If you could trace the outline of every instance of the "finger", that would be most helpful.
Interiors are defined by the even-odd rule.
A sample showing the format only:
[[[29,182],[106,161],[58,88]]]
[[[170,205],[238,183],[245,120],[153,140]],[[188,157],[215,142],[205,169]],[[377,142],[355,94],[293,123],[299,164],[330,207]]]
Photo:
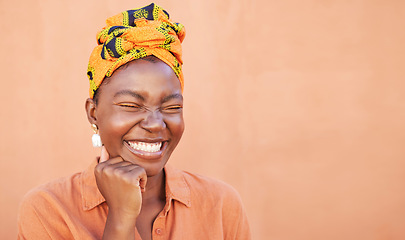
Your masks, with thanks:
[[[114,164],[114,167],[117,169],[121,169],[126,171],[124,172],[130,172],[135,169],[139,167],[138,165],[133,164],[129,162],[125,162],[125,161],[121,163]]]
[[[141,191],[142,193],[146,191],[147,176],[146,172],[142,167],[142,172],[139,176],[139,185],[141,189]]]
[[[109,154],[106,149],[105,146],[102,146],[101,151],[99,164],[100,163],[107,161],[109,158]]]
[[[95,172],[99,173],[99,174],[103,172],[107,169],[111,168],[110,166],[115,164],[118,163],[122,163],[124,162],[122,158],[120,157],[111,158],[102,162],[101,161],[102,156],[105,160],[106,157],[108,157],[108,151],[106,156],[104,151],[104,154],[103,151],[100,157],[100,163],[97,164],[95,168]]]
[[[114,168],[123,167],[131,165],[134,165],[131,162],[125,161],[120,157],[115,157],[117,158],[113,158],[106,161],[105,164],[108,164],[109,167]]]
[[[145,192],[146,191],[147,175],[145,169],[137,165],[133,164],[131,165],[125,166],[121,168],[120,169],[120,170],[124,170],[126,172],[124,174],[130,179],[134,177],[136,177],[135,182],[136,180],[136,185],[140,188],[141,192]]]
[[[145,170],[141,167],[137,165],[133,164],[129,164],[131,165],[119,166],[115,168],[115,169],[120,171],[128,177],[128,179],[130,179],[134,177],[136,177],[135,182],[136,180],[136,184],[141,190],[144,189],[145,189],[146,184],[146,180],[147,176]],[[141,184],[142,182],[142,186]]]
[[[99,174],[105,174],[109,175],[113,173],[115,169],[119,168],[120,167],[124,167],[129,165],[133,165],[129,162],[123,161],[124,160],[120,157],[114,157],[116,158],[111,158],[107,160],[102,163],[99,163],[95,168],[95,172],[97,172]]]
[[[134,178],[132,170],[137,168],[137,166],[133,164],[126,162],[120,162],[122,163],[118,163],[111,165],[108,166],[108,170],[105,168],[109,173],[119,176],[124,176],[128,179],[135,179]],[[134,180],[130,181],[132,182]]]

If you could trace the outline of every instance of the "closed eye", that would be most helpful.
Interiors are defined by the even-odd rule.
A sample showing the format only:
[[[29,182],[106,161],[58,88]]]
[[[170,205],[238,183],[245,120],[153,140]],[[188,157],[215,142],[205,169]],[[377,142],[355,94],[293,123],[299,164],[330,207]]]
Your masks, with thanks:
[[[134,108],[140,108],[140,106],[136,105],[121,104],[119,106],[123,107]]]
[[[169,106],[162,109],[163,112],[166,113],[177,113],[181,112],[183,107],[180,105],[172,105],[174,106]]]
[[[142,107],[140,105],[131,103],[120,103],[116,104],[116,105],[126,110],[132,111],[136,110],[140,110]]]

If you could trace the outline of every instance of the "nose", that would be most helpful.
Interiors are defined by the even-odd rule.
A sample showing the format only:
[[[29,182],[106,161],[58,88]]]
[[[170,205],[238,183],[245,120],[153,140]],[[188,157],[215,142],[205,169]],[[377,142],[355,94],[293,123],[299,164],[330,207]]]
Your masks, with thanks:
[[[165,122],[164,122],[162,114],[161,115],[160,111],[149,111],[151,112],[147,112],[145,117],[140,123],[140,125],[141,127],[149,132],[156,132],[161,130],[165,128],[166,126]]]

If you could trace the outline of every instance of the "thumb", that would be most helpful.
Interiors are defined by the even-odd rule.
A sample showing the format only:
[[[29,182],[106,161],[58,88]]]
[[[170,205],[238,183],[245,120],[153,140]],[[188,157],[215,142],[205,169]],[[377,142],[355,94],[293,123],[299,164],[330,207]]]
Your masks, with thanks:
[[[109,158],[109,154],[106,149],[105,146],[102,146],[101,149],[101,151],[99,163],[101,163],[107,161]]]
[[[147,175],[145,171],[142,171],[144,172],[140,175],[139,184],[141,191],[141,192],[145,192],[146,191]]]

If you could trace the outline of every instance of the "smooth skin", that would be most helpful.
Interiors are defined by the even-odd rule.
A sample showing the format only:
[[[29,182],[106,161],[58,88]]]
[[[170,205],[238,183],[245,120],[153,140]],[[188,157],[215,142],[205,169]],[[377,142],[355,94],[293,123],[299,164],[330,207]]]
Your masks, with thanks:
[[[98,91],[96,99],[86,99],[86,110],[89,122],[98,126],[101,139],[104,145],[101,151],[100,160],[95,169],[95,176],[99,190],[106,200],[109,209],[104,232],[103,239],[135,239],[135,226],[143,240],[152,239],[152,230],[154,221],[165,205],[165,177],[163,169],[176,146],[180,140],[184,130],[183,110],[183,100],[181,88],[178,78],[167,64],[154,57],[150,57],[146,60],[141,59],[130,62],[115,71],[111,77],[104,80]],[[162,143],[161,150],[152,153],[134,149],[129,142]]]

